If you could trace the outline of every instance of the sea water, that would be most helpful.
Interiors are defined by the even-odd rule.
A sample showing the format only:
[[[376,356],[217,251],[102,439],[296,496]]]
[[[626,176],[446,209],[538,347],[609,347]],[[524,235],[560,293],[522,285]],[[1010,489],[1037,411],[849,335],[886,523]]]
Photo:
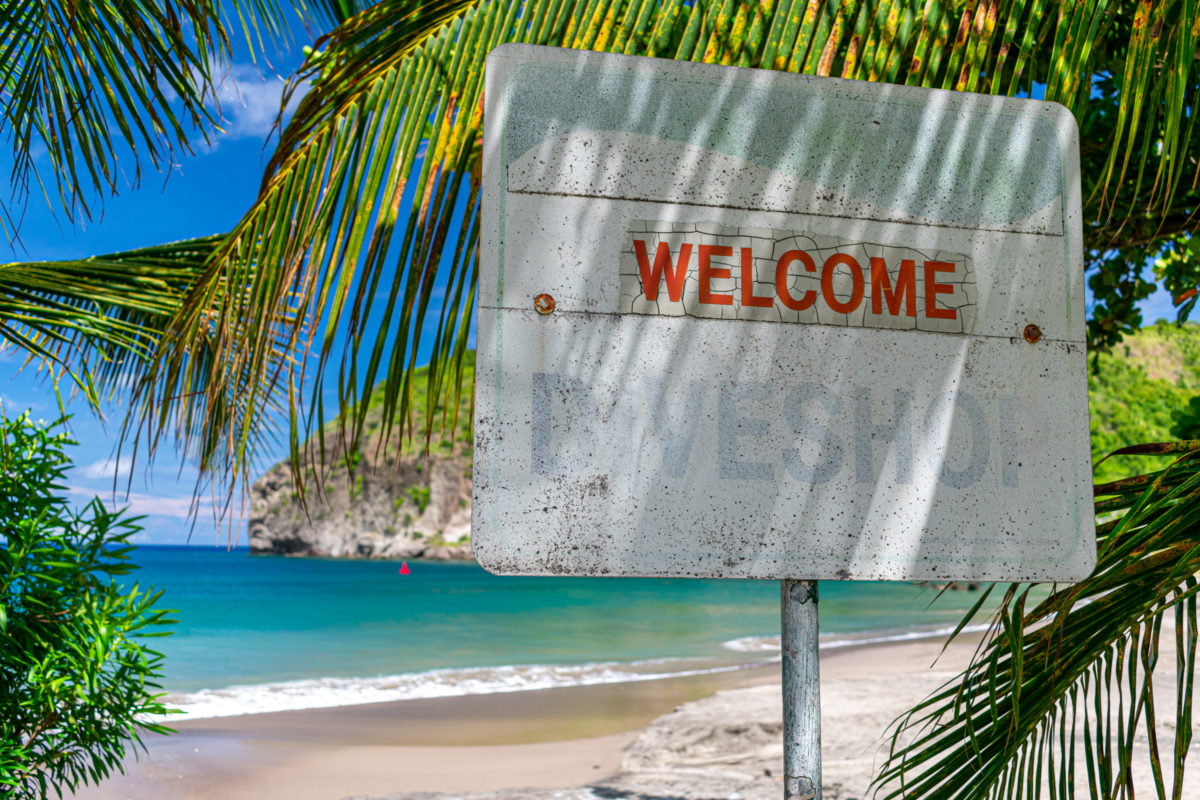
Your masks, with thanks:
[[[772,581],[606,578],[498,577],[471,563],[413,561],[402,575],[400,562],[260,556],[239,550],[194,545],[187,547],[141,546],[135,552],[137,582],[164,590],[159,606],[175,610],[178,623],[172,636],[150,642],[164,654],[167,703],[194,718],[372,702],[638,680],[739,669],[778,659],[779,583]],[[978,592],[950,591],[941,596],[932,588],[900,583],[824,582],[821,587],[822,648],[945,635],[979,597]]]

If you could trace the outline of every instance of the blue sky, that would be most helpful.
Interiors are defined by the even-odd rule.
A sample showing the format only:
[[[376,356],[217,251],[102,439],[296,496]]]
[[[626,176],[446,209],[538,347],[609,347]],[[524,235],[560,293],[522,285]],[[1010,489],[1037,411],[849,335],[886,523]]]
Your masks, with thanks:
[[[284,78],[262,63],[255,65],[243,51],[224,70],[225,77],[219,89],[224,130],[208,146],[198,145],[193,155],[178,155],[168,175],[145,174],[141,188],[108,199],[94,221],[72,227],[60,215],[56,216],[39,198],[31,199],[20,233],[20,245],[1,256],[4,260],[54,260],[118,251],[230,230],[253,201],[269,151],[263,147],[278,109]],[[69,480],[71,493],[82,502],[97,494],[105,500],[129,505],[134,513],[147,515],[141,540],[160,544],[188,542],[190,526],[188,512],[197,471],[165,451],[150,465],[141,458],[135,466],[126,453],[117,459],[115,433],[123,414],[119,407],[105,408],[106,419],[99,419],[80,401],[70,401],[67,409],[75,415],[70,425],[80,444],[72,451],[76,466]],[[30,408],[35,418],[55,419],[58,407],[52,389],[31,367],[21,371],[18,357],[0,352],[0,401],[9,415]],[[202,510],[190,542],[195,546],[226,546],[226,536],[210,523],[211,516]],[[1142,304],[1145,321],[1175,318],[1169,296],[1159,290]],[[298,56],[276,52],[271,60],[280,72],[298,65]],[[272,460],[281,459],[285,450],[276,447]],[[133,470],[129,495],[125,493],[126,479]],[[113,477],[119,478],[119,491],[113,496]]]

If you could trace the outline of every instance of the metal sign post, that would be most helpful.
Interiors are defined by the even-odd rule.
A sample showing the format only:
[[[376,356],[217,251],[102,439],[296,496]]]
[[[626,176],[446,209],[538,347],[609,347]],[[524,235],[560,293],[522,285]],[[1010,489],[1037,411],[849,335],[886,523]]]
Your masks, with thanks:
[[[504,45],[488,55],[485,88],[472,543],[480,565],[497,574],[781,579],[787,798],[819,797],[821,791],[817,589],[818,580],[1067,581],[1088,575],[1095,560],[1086,369],[1083,264],[1077,128],[1069,111],[1053,103],[524,45]]]
[[[821,711],[819,682],[818,609],[818,581],[788,580],[781,581],[781,639],[784,728],[784,774],[785,800],[821,800]]]

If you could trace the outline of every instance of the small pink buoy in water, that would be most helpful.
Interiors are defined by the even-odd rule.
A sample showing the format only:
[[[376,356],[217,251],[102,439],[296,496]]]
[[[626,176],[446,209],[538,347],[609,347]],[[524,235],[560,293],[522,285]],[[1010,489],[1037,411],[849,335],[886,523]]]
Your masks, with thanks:
[[[399,571],[400,574],[405,575],[410,574],[410,570],[408,567],[406,562],[402,562],[402,565]]]

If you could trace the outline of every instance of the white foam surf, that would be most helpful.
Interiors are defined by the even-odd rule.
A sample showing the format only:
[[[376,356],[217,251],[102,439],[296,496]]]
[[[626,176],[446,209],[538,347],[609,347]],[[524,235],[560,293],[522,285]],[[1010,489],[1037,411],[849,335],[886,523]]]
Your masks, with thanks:
[[[168,694],[164,699],[166,705],[184,713],[168,715],[164,721],[207,718],[418,699],[521,691],[562,687],[655,680],[740,670],[766,663],[762,661],[714,666],[696,666],[697,660],[679,659],[661,659],[631,663],[611,662],[576,665],[531,665],[429,670],[424,672],[365,678],[324,678],[249,685]]]
[[[953,633],[956,628],[950,626],[930,629],[921,629],[885,634],[865,634],[861,635],[845,634],[834,634],[821,637],[820,649],[836,649],[849,647],[943,638]],[[723,642],[722,646],[730,651],[749,653],[778,653],[780,649],[780,635],[743,637]],[[977,624],[964,627],[961,633],[977,633],[986,631],[990,627],[986,624]]]
[[[659,659],[634,662],[603,662],[574,665],[551,664],[443,669],[376,677],[307,679],[169,693],[164,699],[166,705],[183,713],[161,718],[168,723],[174,721],[409,700],[654,680],[735,671],[779,661],[780,639],[779,635],[744,637],[723,642],[725,650],[763,656],[750,661],[715,665],[700,659]],[[945,627],[883,634],[823,635],[820,645],[822,650],[947,637],[955,628]],[[963,632],[983,632],[988,625],[971,625]]]

